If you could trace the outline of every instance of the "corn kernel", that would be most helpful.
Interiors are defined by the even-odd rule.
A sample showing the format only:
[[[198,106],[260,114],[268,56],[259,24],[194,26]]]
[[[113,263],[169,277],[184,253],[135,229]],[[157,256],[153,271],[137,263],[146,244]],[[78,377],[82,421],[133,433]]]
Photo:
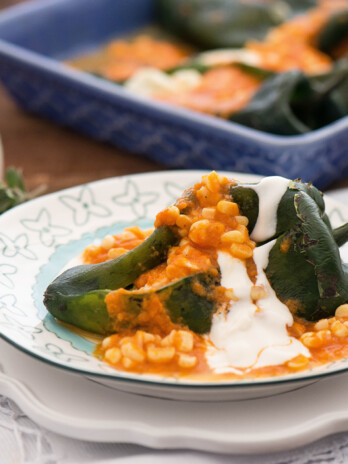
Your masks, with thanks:
[[[107,337],[103,339],[102,344],[102,348],[105,349],[106,349],[111,346],[112,337],[111,339],[111,337]]]
[[[235,215],[235,218],[238,224],[245,226],[247,226],[249,223],[249,219],[245,216],[241,216],[237,215],[236,217]]]
[[[305,333],[306,329],[304,325],[300,323],[296,322],[295,321],[291,327],[293,332],[295,336],[299,337]]]
[[[147,350],[147,357],[149,361],[156,363],[168,362],[172,360],[174,358],[175,354],[175,348],[173,347],[148,347]]]
[[[235,216],[239,214],[239,208],[237,204],[236,203],[224,200],[222,200],[218,202],[217,206],[217,210],[222,213],[225,214],[233,216]]]
[[[230,183],[229,179],[225,176],[221,175],[218,175],[218,177],[220,185],[226,185]],[[236,185],[236,183],[231,183],[234,185]]]
[[[122,359],[122,364],[124,368],[129,369],[130,369],[135,366],[135,362],[129,358],[125,357],[123,358]]]
[[[342,305],[341,305],[336,309],[335,316],[337,318],[348,318],[348,304],[344,304]]]
[[[88,245],[85,249],[85,253],[91,254],[94,255],[99,253],[99,247],[96,245],[90,244],[92,245]]]
[[[190,246],[188,245],[186,246],[182,249],[181,254],[186,257],[190,254],[191,251],[192,253],[193,248]]]
[[[306,367],[308,364],[309,363],[309,359],[303,355],[301,354],[291,360],[287,362],[288,367],[295,370],[299,370]]]
[[[215,208],[211,207],[206,207],[202,209],[202,217],[206,219],[214,219],[215,215]]]
[[[329,328],[329,323],[327,319],[320,319],[314,326],[314,327],[316,331],[325,330]]]
[[[207,198],[209,194],[209,190],[204,186],[202,186],[198,191],[199,195],[197,195],[205,198]]]
[[[119,342],[120,345],[122,345],[129,342],[132,342],[132,337],[128,336],[121,338],[121,340]]]
[[[180,228],[184,228],[185,229],[190,227],[192,223],[191,219],[188,216],[181,214],[177,217],[176,221],[176,225]]]
[[[221,235],[225,232],[225,227],[222,223],[215,221],[210,221],[206,219],[202,219],[192,224],[189,234],[189,238],[195,243],[202,246],[216,246],[219,242]]]
[[[155,336],[152,334],[145,332],[143,334],[143,343],[146,344],[151,343],[155,341]]]
[[[313,332],[307,332],[302,335],[300,340],[306,347],[311,348],[317,348],[321,346],[322,346],[323,342],[322,341],[318,336],[317,338],[317,334]]]
[[[180,211],[178,207],[173,205],[171,207],[170,205],[167,209],[168,212],[172,217],[177,218],[180,216]]]
[[[263,299],[267,297],[267,293],[266,289],[262,286],[252,286],[250,291],[250,295],[251,299],[257,301],[255,300]]]
[[[238,301],[238,299],[235,294],[233,289],[226,289],[225,291],[225,295],[227,299],[234,301]]]
[[[144,333],[145,332],[138,330],[135,335],[135,342],[137,346],[141,349],[143,348],[144,338]]]
[[[169,335],[168,335],[161,340],[160,345],[166,347],[175,345],[174,344],[174,340],[176,333],[176,331],[174,330],[172,330]]]
[[[114,245],[115,244],[115,240],[113,236],[111,235],[106,235],[102,241],[101,246],[101,247],[107,250],[111,249]]]
[[[116,364],[120,361],[121,357],[121,351],[119,348],[115,347],[107,349],[104,356],[105,358],[105,360],[113,364]]]
[[[183,238],[185,238],[188,234],[188,230],[184,228],[182,228],[178,230],[178,235]]]
[[[336,336],[342,338],[340,337],[344,337],[348,336],[348,328],[338,320],[334,322],[331,327],[331,332]]]
[[[245,259],[249,258],[253,256],[253,250],[248,246],[244,244],[234,243],[233,242],[230,249],[232,254],[237,258],[241,259]]]
[[[220,181],[219,177],[215,171],[212,171],[209,175],[205,176],[202,177],[202,180],[207,187],[211,192],[215,193],[219,192],[221,187],[220,185]]]
[[[184,330],[179,330],[176,335],[175,338],[176,346],[179,351],[187,352],[192,351],[194,342],[192,333]]]
[[[239,224],[238,224],[236,228],[236,230],[240,232],[243,236],[245,239],[246,241],[249,238],[248,231],[247,227],[243,225]]]
[[[245,241],[245,244],[249,246],[252,250],[256,247],[256,243],[253,241],[249,239]]]
[[[129,250],[126,249],[122,247],[118,247],[116,248],[111,248],[108,252],[108,257],[109,259],[113,259],[116,258],[129,251]]]
[[[185,354],[180,354],[178,358],[178,365],[183,368],[192,368],[197,364],[197,360],[196,356],[192,356]]]
[[[317,337],[321,340],[323,344],[327,344],[331,339],[332,333],[331,335],[331,331],[327,329],[323,329],[325,330],[319,330],[317,333]]]
[[[145,359],[145,354],[143,350],[133,343],[129,342],[128,343],[124,343],[121,347],[121,351],[123,356],[128,358],[135,362],[143,362]]]
[[[224,243],[230,243],[234,242],[239,243],[243,243],[245,239],[241,232],[240,232],[236,230],[232,230],[234,231],[229,231],[225,233],[221,236],[221,241]]]

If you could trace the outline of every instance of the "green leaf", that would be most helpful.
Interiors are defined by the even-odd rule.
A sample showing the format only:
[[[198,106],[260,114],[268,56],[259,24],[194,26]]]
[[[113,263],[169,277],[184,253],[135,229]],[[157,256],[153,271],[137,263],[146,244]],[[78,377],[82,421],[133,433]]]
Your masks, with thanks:
[[[11,167],[6,170],[5,175],[5,182],[0,181],[0,214],[10,209],[15,206],[31,199],[43,192],[45,190],[45,186],[40,186],[36,191],[32,192],[27,192],[25,185],[23,180],[21,171],[17,170]]]
[[[9,188],[17,188],[24,192],[26,192],[26,190],[22,176],[22,172],[18,170],[13,167],[9,167],[6,172],[5,175],[5,179]]]

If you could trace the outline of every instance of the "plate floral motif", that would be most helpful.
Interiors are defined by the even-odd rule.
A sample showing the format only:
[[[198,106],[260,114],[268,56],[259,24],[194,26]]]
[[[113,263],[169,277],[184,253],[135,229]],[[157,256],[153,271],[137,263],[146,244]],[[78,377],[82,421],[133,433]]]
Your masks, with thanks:
[[[113,178],[73,188],[36,199],[19,206],[0,216],[0,330],[3,338],[22,350],[42,360],[67,369],[90,375],[106,377],[110,380],[124,380],[172,387],[190,386],[203,387],[192,381],[177,381],[117,372],[93,356],[95,344],[67,329],[48,314],[43,304],[43,292],[52,279],[89,244],[109,233],[116,233],[129,225],[152,226],[156,212],[170,204],[184,189],[201,177],[203,171],[172,171]],[[301,381],[348,369],[348,359],[315,370],[280,378],[240,381],[237,386],[250,386],[281,383],[297,380]],[[348,209],[328,197],[327,210],[335,227],[348,219]],[[260,177],[229,172],[229,176],[245,181],[257,181]],[[225,387],[236,387],[236,382],[224,382]],[[217,387],[216,382],[202,384]],[[347,256],[347,250],[342,249]]]

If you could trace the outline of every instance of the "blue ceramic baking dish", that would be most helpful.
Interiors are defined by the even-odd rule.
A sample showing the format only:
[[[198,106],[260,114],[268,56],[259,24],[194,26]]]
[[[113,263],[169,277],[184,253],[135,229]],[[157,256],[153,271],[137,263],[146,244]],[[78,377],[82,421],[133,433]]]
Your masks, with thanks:
[[[213,117],[199,114],[186,109],[176,108],[133,95],[122,88],[93,76],[71,69],[63,64],[63,60],[95,48],[114,37],[122,36],[151,23],[154,15],[152,0],[35,0],[0,12],[0,80],[19,105],[28,110],[41,115],[59,124],[71,127],[96,139],[111,143],[136,154],[146,156],[169,166],[180,168],[201,168],[230,170],[267,175],[278,175],[312,181],[321,188],[348,174],[348,117],[326,127],[308,134],[289,137],[270,135]]]

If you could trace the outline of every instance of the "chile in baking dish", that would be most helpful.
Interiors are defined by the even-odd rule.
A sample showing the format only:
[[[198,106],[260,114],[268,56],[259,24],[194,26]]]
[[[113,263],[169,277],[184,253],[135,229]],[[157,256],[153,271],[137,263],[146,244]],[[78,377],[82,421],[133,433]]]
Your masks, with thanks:
[[[213,2],[157,0],[158,23],[166,34],[144,31],[129,38],[113,41],[95,55],[73,59],[69,64],[124,86],[132,92],[162,101],[226,119],[263,131],[281,135],[296,135],[320,128],[348,114],[348,0],[316,0],[290,2],[277,0],[267,1],[256,0],[251,2],[221,0]],[[167,36],[168,31],[173,35],[174,39]]]

